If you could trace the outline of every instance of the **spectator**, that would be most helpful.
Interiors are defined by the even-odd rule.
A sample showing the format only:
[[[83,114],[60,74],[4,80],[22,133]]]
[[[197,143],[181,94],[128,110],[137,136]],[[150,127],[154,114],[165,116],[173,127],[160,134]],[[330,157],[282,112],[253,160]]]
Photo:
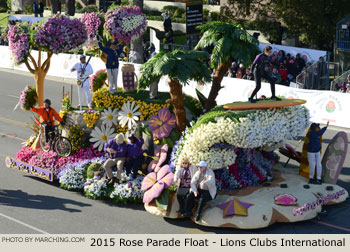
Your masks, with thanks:
[[[237,77],[236,76],[233,72],[231,68],[229,68],[227,73],[227,77],[233,78]]]
[[[295,79],[297,75],[297,72],[295,62],[291,59],[290,59],[287,64],[286,66],[288,79],[291,80]]]
[[[167,12],[163,13],[162,15],[164,19],[163,25],[164,29],[164,32],[167,33],[171,31],[172,31],[172,24],[171,15]]]
[[[241,69],[240,67],[237,71],[236,76],[236,78],[241,79],[243,78],[243,74]]]
[[[318,75],[316,79],[318,81],[318,85],[315,87],[318,89],[326,90],[329,89],[328,84],[328,72],[327,65],[324,61],[324,58],[322,57],[320,57],[318,62],[317,65]]]
[[[301,73],[301,72],[306,65],[305,60],[301,57],[300,56],[299,52],[296,56],[295,61],[296,66],[297,74]]]
[[[283,63],[283,61],[285,58],[285,54],[284,50],[280,50],[278,53],[277,58],[277,62],[279,66],[281,63]]]
[[[276,66],[274,66],[273,69],[270,74],[271,76],[274,80],[276,84],[281,84],[281,75],[278,70]]]
[[[274,66],[278,66],[278,64],[277,55],[272,55],[270,58],[270,63]]]
[[[291,57],[290,53],[286,53],[288,54],[285,56],[286,61],[289,62],[289,61],[291,58]]]
[[[39,5],[39,11],[40,17],[43,17],[44,9],[44,4],[42,0],[40,0]]]
[[[238,65],[240,66],[239,67],[237,71],[240,70],[241,70],[243,76],[245,74],[246,70],[246,69],[242,63]]]
[[[242,79],[250,80],[254,80],[254,76],[253,75],[249,69],[246,69],[246,73],[244,75]]]
[[[289,83],[287,75],[287,71],[283,64],[281,64],[279,70],[278,70],[281,76],[281,84],[284,85],[289,86]]]
[[[38,17],[39,11],[39,6],[36,0],[34,0],[33,5],[33,10],[35,17]]]

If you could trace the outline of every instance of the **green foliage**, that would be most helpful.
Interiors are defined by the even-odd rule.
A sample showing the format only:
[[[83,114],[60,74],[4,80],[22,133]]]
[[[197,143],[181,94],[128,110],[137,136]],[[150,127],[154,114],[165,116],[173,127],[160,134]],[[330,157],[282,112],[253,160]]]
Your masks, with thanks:
[[[153,9],[144,9],[143,12],[146,16],[161,16],[162,13],[160,11]]]
[[[282,26],[280,22],[273,20],[265,18],[261,18],[263,19],[258,19],[251,22],[245,22],[243,25],[246,29],[255,30],[261,31],[264,36],[268,38],[269,42],[273,44],[281,44],[282,40],[282,35],[284,31],[285,27]]]
[[[24,105],[24,109],[25,111],[29,111],[31,107],[35,106],[37,103],[37,95],[35,86],[31,86],[26,92],[26,101]]]
[[[82,8],[81,12],[83,13],[87,12],[88,13],[94,12],[98,12],[98,7],[95,5],[87,5],[86,7]]]
[[[86,174],[86,178],[90,179],[94,178],[94,172],[95,172],[99,171],[102,165],[103,164],[95,163],[96,162],[92,163],[88,166]]]
[[[34,13],[33,10],[33,6],[31,5],[26,5],[25,10],[27,14],[33,14]]]
[[[196,94],[202,106],[203,107],[204,107],[208,99],[197,89],[196,90]]]
[[[174,50],[174,51],[166,53],[162,52],[158,53],[150,59],[142,66],[140,70],[142,75],[138,83],[138,89],[143,89],[147,87],[152,83],[157,81],[164,75],[168,75],[170,79],[184,85],[188,84],[189,80],[193,80],[204,83],[210,81],[211,77],[210,73],[203,61],[208,59],[208,55],[206,52]]]
[[[94,92],[103,87],[104,84],[107,79],[107,72],[99,72],[95,77],[93,80],[93,92]]]
[[[182,8],[178,8],[174,13],[173,17],[176,18],[185,18],[186,11],[184,11],[186,10]]]
[[[174,13],[179,9],[180,9],[179,7],[171,5],[166,5],[168,6],[164,6],[162,9],[163,14],[164,13],[167,12],[171,14],[173,17],[174,15]]]
[[[238,24],[230,24],[223,22],[218,21],[210,22],[197,27],[202,31],[203,35],[201,39],[197,44],[196,49],[204,48],[216,43],[211,56],[211,66],[216,69],[219,65],[229,61],[231,57],[232,58],[243,63],[244,65],[248,65],[252,62],[254,58],[259,52],[258,41],[249,34]]]
[[[158,198],[155,199],[155,200],[157,207],[165,211],[167,210],[169,202],[169,190],[167,189],[165,189]]]

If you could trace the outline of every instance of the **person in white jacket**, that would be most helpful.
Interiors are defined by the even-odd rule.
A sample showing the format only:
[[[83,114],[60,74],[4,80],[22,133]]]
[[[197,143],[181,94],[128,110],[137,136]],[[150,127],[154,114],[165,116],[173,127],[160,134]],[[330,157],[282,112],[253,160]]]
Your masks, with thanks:
[[[199,221],[201,217],[200,215],[206,203],[211,200],[215,198],[217,190],[215,182],[215,174],[211,169],[207,168],[207,164],[205,161],[201,161],[198,165],[199,169],[194,175],[191,181],[191,186],[190,193],[186,199],[186,212],[182,215],[185,217],[192,217],[192,210],[194,206],[194,200],[197,199],[199,200],[197,214],[194,221]]]
[[[174,182],[178,183],[177,195],[177,199],[180,207],[178,212],[183,215],[185,212],[185,205],[186,197],[189,195],[191,186],[191,180],[196,172],[197,172],[197,168],[193,165],[191,165],[188,159],[189,158],[183,158],[180,163],[180,167],[176,170],[174,178]]]
[[[71,69],[71,72],[76,71],[77,71],[77,83],[79,104],[80,110],[82,106],[83,91],[84,89],[85,96],[85,100],[90,110],[91,109],[92,109],[91,101],[92,101],[90,92],[89,87],[89,77],[93,72],[92,66],[89,63],[85,62],[86,58],[85,55],[81,55],[80,58],[80,63],[76,63]]]

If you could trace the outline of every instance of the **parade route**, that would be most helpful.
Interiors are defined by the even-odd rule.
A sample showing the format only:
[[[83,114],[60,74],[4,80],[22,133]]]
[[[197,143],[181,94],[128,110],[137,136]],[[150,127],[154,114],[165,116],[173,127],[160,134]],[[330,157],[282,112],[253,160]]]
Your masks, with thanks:
[[[18,74],[14,71],[0,71],[0,86],[1,90],[0,97],[0,234],[18,234],[22,233],[43,234],[53,233],[60,234],[76,234],[151,233],[164,234],[169,233],[176,234],[197,233],[260,234],[269,233],[273,234],[292,233],[327,233],[331,234],[350,233],[350,225],[348,221],[350,217],[350,202],[349,198],[343,204],[323,207],[328,211],[328,216],[322,216],[320,220],[313,220],[288,224],[278,223],[264,229],[248,230],[209,228],[196,225],[190,220],[176,220],[160,218],[145,211],[142,204],[113,204],[109,202],[98,201],[83,197],[80,193],[67,191],[60,188],[58,183],[50,183],[27,175],[18,171],[7,168],[4,161],[6,156],[15,157],[17,151],[21,148],[21,144],[31,135],[31,130],[25,126],[31,123],[30,118],[31,113],[26,113],[19,109],[12,111],[18,101],[19,94],[26,85],[35,83],[29,74]],[[52,105],[58,112],[61,106],[62,86],[66,92],[71,90],[71,84],[47,79],[45,83],[45,97],[52,100]],[[350,156],[348,152],[338,184],[350,192]],[[332,138],[340,129],[331,126],[324,136],[324,148]],[[296,161],[291,161],[285,169],[294,172],[298,167]],[[73,85],[73,105],[77,104],[77,89]],[[281,165],[285,164],[286,158],[281,155]],[[298,141],[288,141],[293,147]]]

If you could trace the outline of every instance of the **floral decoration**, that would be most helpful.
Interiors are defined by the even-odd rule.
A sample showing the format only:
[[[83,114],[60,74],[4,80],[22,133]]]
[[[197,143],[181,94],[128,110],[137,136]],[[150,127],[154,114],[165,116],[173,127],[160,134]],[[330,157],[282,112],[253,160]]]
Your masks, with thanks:
[[[62,106],[63,110],[66,110],[67,111],[71,109],[71,102],[70,97],[71,96],[67,95],[62,99]]]
[[[95,180],[90,184],[85,185],[84,187],[84,191],[85,195],[86,196],[93,199],[101,199],[105,198],[108,194],[107,189],[107,182],[105,178],[101,178],[103,179]]]
[[[166,189],[171,186],[174,178],[174,174],[173,173],[169,171],[169,165],[164,165],[164,166],[160,168],[158,172],[152,172],[147,175],[144,179],[142,183],[141,190],[145,191],[144,195],[143,200],[144,203],[148,203],[152,201],[154,199],[159,197],[164,189]]]
[[[133,101],[130,105],[130,101],[126,101],[128,102],[126,104],[125,102],[120,112],[119,113],[118,120],[119,120],[122,127],[123,127],[126,125],[128,125],[128,130],[132,129],[133,126],[136,125],[140,115],[142,114],[136,110],[140,109],[138,105],[135,106],[135,101]]]
[[[141,184],[144,177],[140,175],[134,179],[125,183],[121,183],[117,184],[114,185],[114,189],[109,196],[114,202],[121,202],[125,203],[130,202],[137,203],[141,203],[144,193],[142,189],[141,191]],[[123,172],[122,177],[127,177],[125,172]]]
[[[95,92],[101,88],[102,88],[105,83],[106,85],[107,75],[106,69],[102,69],[100,70],[99,70],[89,78],[90,88]]]
[[[19,104],[22,110],[27,111],[29,111],[31,107],[35,105],[37,102],[37,95],[35,87],[29,85],[28,84],[20,94],[19,103]]]
[[[80,19],[83,24],[85,24],[86,29],[88,38],[86,45],[88,47],[89,47],[93,44],[96,44],[96,36],[98,33],[99,28],[102,22],[101,23],[101,19],[100,14],[93,12],[89,13],[84,13]]]
[[[110,127],[107,125],[102,125],[101,128],[95,127],[93,131],[92,129],[91,135],[90,142],[94,143],[93,147],[99,149],[97,150],[102,151],[106,142],[110,139],[114,138],[116,135],[116,133],[114,133],[114,129]]]
[[[11,51],[13,59],[15,64],[19,64],[25,61],[29,53],[30,48],[29,47],[29,28],[27,23],[22,23],[20,22],[15,25],[11,25],[8,32],[7,36],[9,43],[9,47]]]
[[[99,118],[100,116],[100,112],[96,111],[90,111],[90,110],[85,112],[83,118],[88,128],[93,128],[95,123]]]
[[[77,151],[85,147],[84,132],[79,125],[72,125],[74,126],[70,126],[68,130],[68,138],[72,144],[72,149],[73,151]]]
[[[139,37],[145,32],[147,24],[146,17],[142,12],[142,10],[137,6],[127,6],[123,7],[117,7],[116,9],[108,11],[106,14],[104,27],[107,32],[112,36],[114,40],[120,40],[126,42],[124,43],[129,43]]]
[[[102,113],[102,118],[101,116],[102,122],[102,123],[110,127],[118,125],[118,113],[116,109],[115,109],[107,108],[109,109],[105,109]]]
[[[169,112],[171,111],[167,108],[164,108],[158,111],[158,115],[152,116],[148,122],[149,127],[152,132],[153,136],[154,137],[158,139],[164,138],[168,137],[173,129],[176,128],[176,119],[174,115]]]

